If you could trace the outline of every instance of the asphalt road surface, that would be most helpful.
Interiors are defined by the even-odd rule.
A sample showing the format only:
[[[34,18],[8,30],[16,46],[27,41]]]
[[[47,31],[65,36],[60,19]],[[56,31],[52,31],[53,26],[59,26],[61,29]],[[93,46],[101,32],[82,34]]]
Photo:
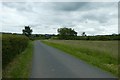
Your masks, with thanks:
[[[34,50],[32,66],[31,75],[30,77],[33,78],[115,78],[114,76],[109,73],[91,65],[87,64],[87,63],[72,56],[55,48],[49,46],[44,44],[39,41],[35,41],[34,46]]]

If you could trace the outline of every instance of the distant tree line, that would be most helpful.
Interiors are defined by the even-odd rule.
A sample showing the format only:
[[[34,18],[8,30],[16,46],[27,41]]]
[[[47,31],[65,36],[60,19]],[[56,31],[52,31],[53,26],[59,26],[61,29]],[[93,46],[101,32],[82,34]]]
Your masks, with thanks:
[[[67,40],[120,40],[120,34],[116,34],[106,35],[101,35],[89,36],[85,34],[87,33],[83,32],[82,32],[81,36],[77,36],[77,32],[73,29],[71,28],[67,28],[65,27],[57,29],[58,34],[57,35],[53,34],[32,34],[33,30],[29,27],[31,26],[25,26],[23,30],[21,31],[23,31],[23,35],[27,35],[25,36],[30,37],[28,38],[33,40],[36,39],[52,39]],[[13,33],[1,33],[4,34],[8,34],[19,35],[21,34]]]
[[[112,36],[114,35],[100,35],[98,36],[78,36],[73,39],[76,40],[100,40],[104,41],[109,40],[120,40],[120,35]]]
[[[74,29],[70,28],[62,27],[64,28],[59,28],[57,29],[58,33],[58,35],[51,34],[53,35],[49,34],[43,34],[45,35],[41,34],[31,34],[33,30],[32,29],[31,30],[29,26],[25,26],[25,29],[23,29],[23,35],[25,35],[31,39],[52,39],[67,40],[120,40],[120,34],[116,34],[106,35],[101,35],[91,36],[87,36],[85,32],[84,31],[81,35],[83,36],[77,36],[77,33]]]
[[[92,36],[87,36],[85,32],[82,33],[82,36],[77,36],[77,32],[75,31],[73,30],[75,29],[67,28],[63,27],[65,28],[59,28],[58,31],[59,35],[58,33],[58,39],[67,40],[119,40],[120,38],[120,34],[104,35],[100,35]]]

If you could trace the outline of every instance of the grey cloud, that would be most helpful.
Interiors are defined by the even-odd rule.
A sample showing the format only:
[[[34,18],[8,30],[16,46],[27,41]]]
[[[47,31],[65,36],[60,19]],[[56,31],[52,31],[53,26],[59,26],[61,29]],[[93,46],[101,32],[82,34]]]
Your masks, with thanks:
[[[90,3],[89,5],[93,6],[91,7],[95,7],[97,8],[92,8],[95,10],[91,10],[87,12],[82,15],[82,20],[86,20],[87,19],[95,21],[99,21],[101,23],[106,23],[111,19],[119,17],[117,15],[117,3],[107,3],[103,2],[105,3]]]
[[[85,11],[94,9],[98,9],[102,7],[104,8],[114,6],[112,7],[116,6],[117,3],[115,2],[56,2],[52,3],[51,9],[52,8],[59,11]],[[51,3],[50,2],[50,4],[51,4]],[[50,7],[49,6],[49,8],[50,8]]]
[[[117,5],[117,2],[89,2],[89,4],[87,4],[86,8],[91,9],[97,9],[102,8],[115,7],[116,6],[117,7],[116,3]]]
[[[65,11],[75,11],[79,9],[80,8],[85,7],[83,6],[87,5],[87,2],[60,2],[58,3],[52,3],[54,4],[53,8],[56,10]]]
[[[32,27],[35,34],[36,33],[56,33],[56,30],[61,27],[70,27],[75,29],[80,35],[82,31],[86,31],[86,33],[91,34],[99,34],[103,32],[101,31],[106,31],[106,29],[104,29],[109,27],[109,25],[113,25],[115,24],[114,20],[111,24],[109,24],[111,19],[118,18],[116,17],[117,13],[109,16],[108,13],[112,12],[116,10],[116,3],[98,3],[92,2],[94,3],[88,2],[51,2],[39,3],[41,2],[35,3],[19,3],[11,3],[7,2],[9,3],[3,3],[3,7],[6,7],[4,8],[6,12],[7,13],[4,13],[3,17],[5,16],[6,18],[4,23],[8,25],[3,27],[7,27],[10,24],[14,26],[14,24],[12,23],[18,24],[20,23],[22,19],[21,28],[25,27],[24,26],[24,25],[28,25]],[[18,19],[14,18],[15,19],[11,19],[17,14]],[[8,30],[12,29],[16,29],[14,28],[9,28]],[[8,14],[11,13],[12,13],[12,16]],[[109,12],[106,12],[106,10],[109,10]],[[101,26],[105,24],[105,26],[101,27]],[[87,22],[86,20],[88,19],[89,21]],[[91,23],[89,25],[89,22],[93,22]],[[7,31],[7,28],[4,29]],[[12,30],[10,31],[14,31],[16,30]],[[101,10],[103,11],[99,11],[100,10]],[[99,12],[97,13],[98,10]],[[1,12],[0,14],[1,16]],[[112,5],[113,4],[115,5]],[[7,10],[8,9],[10,10]]]
[[[111,17],[107,16],[107,14],[104,14],[104,15],[99,14],[99,13],[97,14],[96,12],[95,14],[88,14],[83,16],[83,19],[87,20],[86,19],[89,19],[89,20],[95,20],[96,21],[96,20],[99,21],[100,23],[106,23],[110,17],[111,18]],[[99,15],[98,15],[99,14]]]
[[[3,2],[2,5],[10,8],[14,8],[18,10],[19,11],[28,11],[28,12],[32,11],[32,5],[27,4],[29,3],[23,2],[18,2],[20,3],[14,2]]]

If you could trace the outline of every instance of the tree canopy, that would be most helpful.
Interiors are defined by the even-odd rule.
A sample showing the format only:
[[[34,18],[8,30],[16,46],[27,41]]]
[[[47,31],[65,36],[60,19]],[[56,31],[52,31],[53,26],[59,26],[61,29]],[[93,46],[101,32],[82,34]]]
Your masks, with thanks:
[[[32,28],[31,30],[29,26],[25,26],[25,29],[22,30],[24,35],[28,36],[28,38],[31,34],[32,32]]]
[[[85,32],[84,33],[83,31],[82,36],[87,36]]]
[[[69,39],[75,37],[73,36],[77,36],[77,32],[75,31],[74,30],[74,29],[63,27],[65,28],[60,28],[57,30],[59,34],[58,34],[60,39]]]

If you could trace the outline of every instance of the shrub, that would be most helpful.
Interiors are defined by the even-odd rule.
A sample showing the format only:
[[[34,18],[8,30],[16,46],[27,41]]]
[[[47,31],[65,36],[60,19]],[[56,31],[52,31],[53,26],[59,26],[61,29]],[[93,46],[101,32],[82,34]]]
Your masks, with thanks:
[[[29,40],[26,36],[20,35],[6,35],[6,34],[2,36],[2,68],[4,69],[9,62],[17,55],[23,51],[24,51],[24,50],[27,46]]]

